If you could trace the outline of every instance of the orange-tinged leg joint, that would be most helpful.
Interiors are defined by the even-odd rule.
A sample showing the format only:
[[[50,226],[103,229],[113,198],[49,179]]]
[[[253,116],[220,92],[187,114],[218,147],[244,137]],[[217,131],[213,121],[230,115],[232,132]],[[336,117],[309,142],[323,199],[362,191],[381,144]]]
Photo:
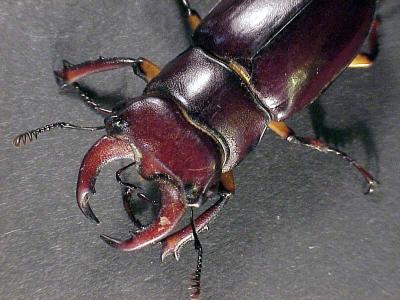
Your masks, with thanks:
[[[295,134],[294,133],[284,122],[272,121],[268,123],[268,127],[275,133],[281,137],[281,138],[286,139],[291,135]]]
[[[100,57],[99,59],[95,60],[86,61],[80,64],[74,65],[65,60],[63,62],[63,69],[54,71],[58,84],[62,87],[73,83],[87,76],[97,73],[118,69],[125,67],[132,67],[135,74],[148,82],[160,73],[159,67],[147,59],[143,58],[134,59],[136,58],[118,57],[108,58]]]
[[[133,59],[135,58],[119,57],[108,58],[100,57],[96,60],[86,61],[82,63],[75,65],[65,60],[63,62],[63,69],[54,71],[55,78],[59,87],[63,89],[69,86],[73,86],[86,104],[97,112],[107,115],[112,111],[97,104],[98,102],[92,94],[93,94],[76,82],[76,81],[92,74],[128,67],[132,67],[135,74],[147,82],[151,81],[155,77],[159,74],[160,68],[156,65],[147,59],[143,58]]]
[[[231,193],[233,194],[235,191],[235,184],[233,171],[229,171],[227,172],[222,174],[221,177],[221,183],[222,187],[226,192]]]
[[[195,31],[201,22],[201,19],[198,13],[193,9],[191,7],[188,1],[186,0],[181,0],[181,4],[184,10],[185,15],[187,23],[192,33]]]
[[[133,66],[135,74],[139,76],[147,82],[149,82],[154,78],[158,76],[160,72],[160,67],[149,60],[145,58],[139,58],[137,64]]]
[[[197,28],[201,22],[201,18],[198,16],[196,12],[192,10],[192,15],[190,15],[187,17],[187,21],[192,32],[194,32]]]
[[[368,189],[365,194],[371,193],[374,189],[378,183],[378,181],[362,166],[356,161],[345,153],[337,149],[331,147],[327,145],[320,140],[307,137],[300,137],[296,135],[294,131],[290,128],[283,122],[271,121],[268,125],[269,128],[278,135],[289,142],[306,146],[312,149],[320,151],[324,153],[332,153],[337,155],[346,161],[351,165],[355,167],[361,174],[368,185]]]
[[[372,66],[373,65],[373,61],[369,56],[368,54],[363,53],[359,53],[353,60],[349,66],[349,68],[368,68]]]
[[[359,53],[354,59],[349,66],[349,68],[367,68],[372,66],[379,52],[378,29],[381,25],[381,21],[379,17],[377,17],[372,24],[371,29],[368,40],[369,48],[369,52],[367,53]]]

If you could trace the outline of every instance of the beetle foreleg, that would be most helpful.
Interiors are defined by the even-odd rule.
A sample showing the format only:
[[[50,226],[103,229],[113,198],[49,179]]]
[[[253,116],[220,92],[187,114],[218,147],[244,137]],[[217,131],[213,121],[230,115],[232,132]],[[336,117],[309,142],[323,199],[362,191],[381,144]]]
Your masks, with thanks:
[[[368,40],[369,48],[369,52],[367,53],[361,53],[356,56],[349,66],[351,68],[367,68],[372,66],[379,52],[378,29],[381,25],[381,21],[379,17],[377,17],[374,21],[372,25]]]
[[[373,192],[375,187],[378,183],[378,181],[363,167],[356,161],[345,153],[337,149],[330,147],[321,141],[320,140],[307,137],[302,137],[296,136],[294,131],[290,128],[283,122],[271,121],[267,126],[274,131],[278,135],[282,138],[292,143],[304,145],[313,149],[326,153],[333,153],[339,156],[355,167],[361,174],[367,183],[368,185],[368,190],[364,193],[367,194]]]
[[[149,60],[141,57],[136,59],[135,58],[119,57],[108,58],[100,57],[99,59],[95,60],[86,61],[80,64],[74,65],[65,60],[63,62],[64,65],[62,70],[58,70],[54,71],[57,82],[61,88],[67,86],[80,79],[92,74],[118,69],[125,67],[132,67],[135,74],[147,82],[148,82],[158,75],[160,70],[158,66]]]
[[[74,87],[80,96],[87,105],[98,112],[107,115],[111,113],[111,110],[100,106],[97,102],[95,98],[90,92],[86,90],[78,83],[76,81],[89,75],[125,67],[132,67],[135,74],[147,82],[148,82],[158,75],[160,71],[159,67],[147,59],[143,58],[137,58],[139,59],[121,57],[107,58],[100,57],[99,59],[91,61],[87,61],[80,64],[74,65],[66,60],[63,60],[63,69],[54,71],[54,74],[58,85],[63,89],[70,85]]]
[[[193,9],[191,7],[188,0],[179,0],[180,3],[184,10],[184,15],[186,19],[186,21],[191,31],[191,33],[193,33],[201,22],[201,19],[198,13]]]

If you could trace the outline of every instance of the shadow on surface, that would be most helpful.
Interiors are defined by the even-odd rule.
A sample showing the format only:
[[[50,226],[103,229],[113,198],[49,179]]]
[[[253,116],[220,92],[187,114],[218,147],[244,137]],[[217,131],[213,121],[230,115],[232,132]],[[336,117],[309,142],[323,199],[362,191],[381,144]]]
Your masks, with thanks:
[[[354,140],[360,140],[366,153],[368,161],[373,160],[376,165],[379,165],[379,159],[378,154],[372,133],[368,126],[363,121],[358,121],[351,125],[342,128],[330,127],[326,125],[326,112],[320,102],[321,101],[316,101],[309,107],[309,111],[311,118],[312,125],[316,138],[324,140],[328,144],[333,145],[340,148],[352,143]]]

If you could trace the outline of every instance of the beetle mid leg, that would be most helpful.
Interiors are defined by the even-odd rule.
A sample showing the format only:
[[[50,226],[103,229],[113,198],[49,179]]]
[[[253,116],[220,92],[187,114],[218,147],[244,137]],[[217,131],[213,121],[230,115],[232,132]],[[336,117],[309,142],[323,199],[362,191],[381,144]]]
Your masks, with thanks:
[[[186,19],[186,21],[190,29],[191,33],[195,33],[194,32],[201,22],[201,19],[198,13],[193,9],[191,7],[188,0],[179,0],[179,2],[183,8],[184,12],[184,15]]]
[[[86,61],[80,64],[74,65],[63,59],[63,69],[54,71],[57,83],[61,89],[71,85],[75,88],[87,105],[96,111],[105,114],[111,113],[110,110],[99,106],[93,96],[78,83],[76,81],[92,74],[118,69],[125,67],[132,67],[135,74],[147,82],[151,81],[155,77],[159,74],[160,68],[155,64],[149,60],[141,57],[137,59],[133,58],[120,57],[108,58],[100,57],[96,60]]]
[[[324,143],[320,140],[307,137],[300,137],[296,135],[294,131],[290,128],[283,122],[271,121],[268,125],[269,128],[278,135],[289,142],[306,146],[324,153],[331,153],[335,154],[339,156],[345,160],[351,165],[355,167],[361,174],[365,180],[368,185],[368,189],[365,194],[373,192],[374,188],[378,183],[378,181],[363,167],[356,161],[345,153],[337,149],[330,147]]]
[[[349,68],[367,68],[372,66],[379,52],[378,29],[381,25],[381,21],[379,17],[377,17],[373,22],[369,36],[368,41],[369,52],[368,53],[364,53],[364,52],[358,54],[353,60],[349,66]]]
[[[229,171],[221,175],[220,185],[218,193],[220,198],[209,208],[194,220],[194,226],[197,233],[204,231],[208,229],[208,224],[213,221],[226,203],[232,196],[235,191],[235,186],[233,172]],[[161,259],[163,260],[170,255],[174,253],[176,260],[179,260],[179,252],[182,247],[189,241],[193,240],[193,229],[190,224],[179,231],[165,238],[162,242],[162,250]]]

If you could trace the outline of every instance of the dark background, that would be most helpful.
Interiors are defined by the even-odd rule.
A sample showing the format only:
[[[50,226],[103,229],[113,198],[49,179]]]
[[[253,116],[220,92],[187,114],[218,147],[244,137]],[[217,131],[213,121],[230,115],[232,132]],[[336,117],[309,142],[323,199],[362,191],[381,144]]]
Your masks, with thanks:
[[[184,248],[178,264],[171,258],[161,264],[159,260],[160,246],[156,245],[133,253],[123,253],[109,247],[98,238],[100,232],[126,238],[132,227],[121,205],[119,187],[113,174],[121,165],[117,163],[105,169],[98,178],[97,193],[92,202],[93,208],[103,223],[96,227],[81,214],[75,202],[75,185],[80,162],[87,150],[103,133],[58,131],[42,136],[39,141],[18,150],[10,143],[16,134],[56,121],[65,121],[85,125],[102,125],[102,118],[85,106],[77,97],[60,94],[51,73],[63,57],[75,63],[100,56],[145,56],[163,66],[190,44],[176,1],[171,0],[113,1],[4,1],[0,3],[0,238],[0,299],[89,299],[108,298],[135,299],[186,299],[188,279],[195,266],[195,253],[191,244]],[[334,156],[325,155],[286,143],[267,132],[258,148],[236,169],[237,193],[208,232],[200,235],[204,248],[203,299],[400,299],[400,225],[399,176],[400,56],[400,3],[396,0],[386,0],[379,10],[383,23],[381,30],[381,53],[374,68],[367,70],[347,70],[320,99],[312,114],[306,108],[288,122],[299,134],[314,136],[312,118],[320,119],[318,129],[328,137],[338,137],[342,149],[363,163],[382,183],[376,193],[364,197],[362,179],[356,171]],[[145,85],[127,69],[91,77],[87,83],[103,97],[115,100],[140,94]],[[214,0],[198,1],[192,3],[203,16],[215,4]],[[324,119],[314,111],[323,109],[326,114]]]

